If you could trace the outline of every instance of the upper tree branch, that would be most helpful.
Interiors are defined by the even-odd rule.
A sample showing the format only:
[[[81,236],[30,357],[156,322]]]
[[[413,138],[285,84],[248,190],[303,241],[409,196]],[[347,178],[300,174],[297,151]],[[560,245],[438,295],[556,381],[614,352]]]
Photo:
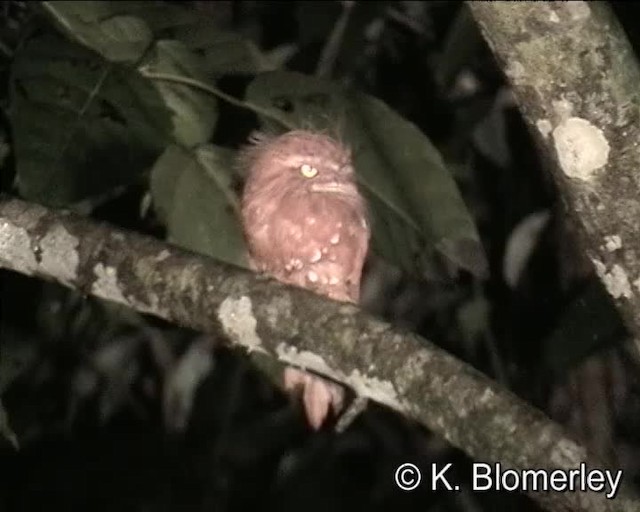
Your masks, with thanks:
[[[0,267],[53,281],[201,331],[225,333],[232,343],[265,353],[284,362],[313,370],[351,386],[357,392],[417,420],[477,460],[501,462],[505,468],[577,468],[581,461],[597,468],[597,461],[588,459],[585,450],[542,414],[473,369],[418,336],[392,327],[359,311],[355,306],[334,302],[301,289],[290,287],[247,271],[181,250],[158,240],[110,228],[73,214],[56,212],[17,200],[0,197]],[[531,496],[552,510],[599,511],[640,511],[640,503],[624,495],[611,502],[600,493],[538,493]]]
[[[520,108],[552,163],[551,167],[562,194],[582,228],[587,254],[600,278],[620,309],[636,339],[640,341],[640,239],[638,232],[640,217],[640,103],[640,68],[622,29],[605,2],[469,2],[469,6],[485,37],[512,83]]]

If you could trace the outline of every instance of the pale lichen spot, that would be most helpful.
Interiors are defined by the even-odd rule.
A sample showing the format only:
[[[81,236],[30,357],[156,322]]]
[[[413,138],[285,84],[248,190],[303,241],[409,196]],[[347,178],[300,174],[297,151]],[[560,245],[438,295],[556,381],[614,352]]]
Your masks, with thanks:
[[[549,17],[549,21],[550,21],[553,23],[559,23],[560,21],[560,19],[557,13],[556,12],[552,10],[550,13]]]
[[[591,13],[590,7],[587,4],[587,2],[566,2],[561,6],[568,12],[570,16],[573,21],[577,21],[584,20],[590,17]]]
[[[313,271],[309,271],[307,275],[307,277],[310,282],[315,283],[318,281],[319,277],[317,273]]]
[[[63,225],[56,225],[40,240],[39,245],[41,252],[41,257],[40,266],[47,273],[56,276],[57,279],[65,283],[71,283],[75,281],[80,258],[77,249],[79,242],[77,237],[69,233]]]
[[[622,247],[622,243],[621,239],[619,235],[608,235],[604,237],[605,243],[605,247],[608,252],[614,252]]]
[[[364,397],[388,406],[398,411],[407,411],[407,405],[402,401],[394,387],[392,382],[364,375],[356,369],[346,378],[345,383],[349,385],[355,392],[359,396]]]
[[[633,283],[634,286],[638,291],[640,294],[640,277],[638,277]]]
[[[321,260],[322,256],[322,250],[315,248],[309,260],[311,263],[315,263]]]
[[[585,119],[573,117],[567,119],[554,129],[553,135],[556,152],[561,169],[568,177],[585,181],[593,180],[596,171],[607,165],[609,153],[609,144],[602,131]]]
[[[118,281],[117,271],[116,268],[109,266],[105,266],[101,263],[97,263],[93,269],[96,279],[92,285],[92,294],[93,294],[99,297],[124,304],[130,304],[122,292],[121,286]]]
[[[490,388],[486,388],[483,393],[479,400],[478,399],[479,404],[485,404],[491,401],[495,397],[495,393]]]
[[[340,233],[335,233],[330,239],[330,243],[333,245],[337,245],[339,243],[340,239]]]
[[[234,342],[247,348],[250,352],[256,350],[265,352],[261,341],[256,332],[257,322],[252,310],[252,303],[250,298],[246,296],[242,296],[238,298],[232,297],[227,297],[222,303],[218,309],[218,317],[227,336]]]
[[[31,240],[27,230],[5,221],[0,223],[0,262],[4,267],[12,269],[27,275],[31,275],[36,271],[38,263],[31,245]]]
[[[156,262],[161,262],[168,258],[170,256],[170,252],[168,250],[164,249],[159,253],[157,254],[155,258]]]
[[[332,377],[336,380],[341,380],[340,375],[332,370],[320,355],[309,351],[300,351],[294,346],[284,343],[280,343],[276,348],[275,352],[279,360],[305,370],[310,370],[326,376]]]
[[[536,126],[538,130],[545,139],[547,138],[553,129],[551,122],[547,119],[541,119],[537,121],[536,122]]]
[[[418,383],[424,382],[427,365],[431,358],[431,355],[425,351],[418,351],[406,358],[401,368],[397,371],[395,380],[398,390],[403,394],[412,386]]]
[[[524,77],[526,73],[525,68],[522,63],[516,60],[510,60],[507,65],[505,72],[509,79],[516,84],[520,82]]]
[[[613,298],[617,299],[621,297],[629,298],[633,297],[633,293],[629,279],[624,269],[619,264],[614,264],[610,271],[607,271],[605,264],[595,258],[591,258],[596,270],[596,272],[605,286],[608,292]]]
[[[565,469],[571,469],[575,468],[578,461],[585,460],[586,454],[586,450],[575,442],[567,438],[561,438],[551,449],[549,453],[549,460],[554,467]]]

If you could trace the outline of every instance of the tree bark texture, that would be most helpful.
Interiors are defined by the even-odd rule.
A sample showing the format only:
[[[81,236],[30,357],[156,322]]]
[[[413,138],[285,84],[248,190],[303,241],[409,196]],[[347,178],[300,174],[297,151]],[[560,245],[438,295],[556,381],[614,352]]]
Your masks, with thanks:
[[[257,274],[185,251],[159,240],[115,229],[71,213],[59,212],[0,195],[0,267],[55,282],[197,330],[224,335],[232,343],[289,364],[317,372],[351,387],[357,394],[386,405],[418,421],[478,461],[502,463],[504,469],[550,468],[573,469],[584,461],[590,468],[603,467],[547,417],[469,366],[416,335],[393,327],[364,313],[354,305],[330,301],[305,290],[287,286]],[[590,492],[530,494],[550,510],[598,511],[640,511],[640,503],[624,491],[614,500],[607,500],[603,494]]]
[[[640,238],[637,233],[640,223],[640,69],[626,36],[606,2],[469,2],[468,6],[511,83],[521,110],[542,148],[567,207],[581,228],[585,251],[599,277],[621,312],[636,340],[640,340]]]

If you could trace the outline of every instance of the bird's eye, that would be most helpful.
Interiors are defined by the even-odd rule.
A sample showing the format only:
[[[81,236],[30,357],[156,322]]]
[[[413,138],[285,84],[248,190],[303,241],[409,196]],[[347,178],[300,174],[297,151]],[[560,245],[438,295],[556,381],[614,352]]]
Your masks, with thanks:
[[[318,169],[307,164],[303,164],[300,168],[300,172],[303,176],[307,178],[311,178],[315,177],[318,173]]]

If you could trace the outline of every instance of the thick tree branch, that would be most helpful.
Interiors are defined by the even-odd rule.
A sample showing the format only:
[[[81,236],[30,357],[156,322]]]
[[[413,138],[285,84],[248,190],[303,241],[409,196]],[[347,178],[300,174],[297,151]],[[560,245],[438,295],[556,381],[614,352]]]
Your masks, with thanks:
[[[582,227],[585,249],[598,275],[617,304],[636,340],[640,340],[640,238],[638,234],[640,211],[640,154],[637,147],[640,140],[640,68],[622,29],[605,2],[468,2],[469,6],[483,33],[511,82],[522,112],[552,163],[553,174],[569,207]]]
[[[201,331],[225,333],[232,343],[323,374],[352,387],[357,392],[415,419],[480,461],[501,462],[505,468],[577,468],[582,461],[590,467],[601,467],[557,426],[542,414],[473,369],[416,335],[396,329],[359,311],[355,306],[333,302],[301,289],[293,288],[247,271],[187,252],[158,240],[118,230],[69,213],[61,213],[14,199],[0,198],[0,267],[59,283]],[[531,496],[552,510],[607,511],[640,511],[640,503],[625,495],[609,502],[602,493],[536,493]]]

